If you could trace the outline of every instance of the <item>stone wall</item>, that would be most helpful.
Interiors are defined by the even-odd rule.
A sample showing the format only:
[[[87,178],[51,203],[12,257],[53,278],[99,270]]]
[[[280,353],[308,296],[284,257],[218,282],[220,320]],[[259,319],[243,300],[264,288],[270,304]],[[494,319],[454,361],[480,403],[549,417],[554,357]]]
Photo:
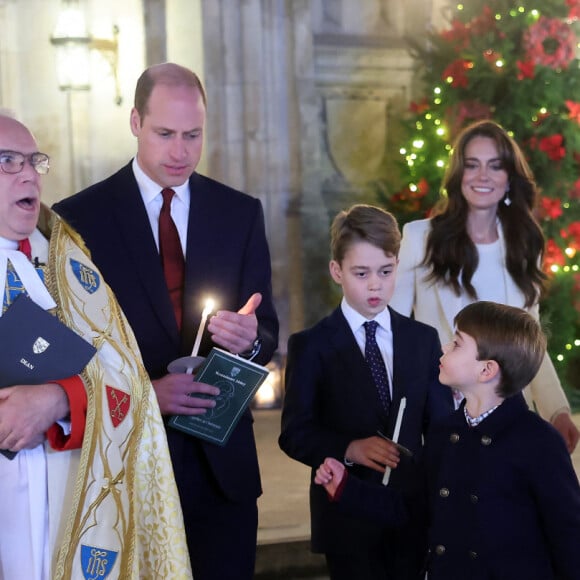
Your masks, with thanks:
[[[330,283],[328,273],[328,230],[333,214],[356,201],[370,201],[369,184],[389,170],[397,150],[396,118],[402,114],[417,86],[416,66],[408,52],[408,37],[419,41],[441,17],[442,0],[247,0],[235,4],[224,0],[203,0],[203,12],[206,81],[212,107],[208,112],[208,167],[211,174],[262,199],[265,206],[273,258],[275,298],[282,319],[281,344],[283,350],[288,334],[309,325],[329,312],[336,304],[339,296]]]
[[[206,84],[209,103],[205,153],[199,170],[259,198],[263,202],[272,257],[274,294],[281,321],[280,349],[283,355],[288,335],[321,318],[336,305],[338,296],[328,277],[328,230],[333,214],[356,201],[372,201],[368,184],[389,170],[397,150],[397,120],[417,88],[416,65],[407,51],[409,38],[421,41],[429,27],[440,23],[445,0],[171,0],[82,0],[90,32],[96,37],[111,38],[113,24],[119,27],[119,87],[123,102],[115,105],[115,85],[105,58],[93,50],[90,66],[91,89],[83,92],[61,92],[56,84],[55,50],[50,41],[62,0],[0,0],[0,106],[10,108],[34,130],[41,149],[51,155],[51,171],[45,180],[44,197],[49,204],[107,176],[129,160],[135,152],[135,141],[128,128],[135,82],[145,66],[168,58],[196,70]]]

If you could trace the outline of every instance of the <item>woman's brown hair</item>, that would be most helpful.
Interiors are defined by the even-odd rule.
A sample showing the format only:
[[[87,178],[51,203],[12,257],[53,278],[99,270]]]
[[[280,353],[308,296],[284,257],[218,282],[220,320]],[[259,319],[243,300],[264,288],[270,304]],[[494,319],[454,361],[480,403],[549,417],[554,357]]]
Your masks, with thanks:
[[[457,138],[444,179],[442,189],[442,198],[435,208],[427,241],[426,252],[423,265],[431,270],[426,279],[450,285],[459,296],[462,289],[474,300],[479,299],[471,282],[478,263],[478,252],[467,231],[468,205],[462,193],[462,181],[465,164],[465,147],[475,137],[487,137],[495,143],[501,163],[508,175],[510,204],[499,203],[497,213],[504,234],[506,254],[505,259],[508,272],[525,297],[525,307],[535,304],[544,290],[546,277],[541,268],[544,251],[544,237],[540,226],[533,214],[538,195],[532,172],[520,148],[501,126],[491,121],[480,121],[465,128]]]

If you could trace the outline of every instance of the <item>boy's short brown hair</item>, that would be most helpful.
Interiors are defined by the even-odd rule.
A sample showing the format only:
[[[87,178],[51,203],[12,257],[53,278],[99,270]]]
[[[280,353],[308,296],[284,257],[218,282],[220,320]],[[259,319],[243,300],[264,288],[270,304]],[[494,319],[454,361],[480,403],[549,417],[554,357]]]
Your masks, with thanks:
[[[385,254],[397,257],[400,249],[401,235],[396,219],[392,214],[378,207],[364,204],[357,204],[338,213],[334,219],[331,228],[331,258],[340,264],[349,248],[356,242],[365,241],[382,250]]]
[[[495,360],[501,369],[501,377],[497,392],[500,397],[507,398],[520,392],[530,383],[537,373],[545,355],[547,340],[539,323],[527,312],[519,308],[487,301],[479,301],[465,307],[456,315],[454,320],[457,330],[467,334],[476,341],[478,352],[478,360]]]

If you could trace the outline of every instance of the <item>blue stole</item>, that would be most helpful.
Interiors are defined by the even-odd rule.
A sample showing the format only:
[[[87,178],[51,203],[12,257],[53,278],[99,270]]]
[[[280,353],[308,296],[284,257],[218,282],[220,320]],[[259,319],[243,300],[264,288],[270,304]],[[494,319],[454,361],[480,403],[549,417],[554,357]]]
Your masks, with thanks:
[[[8,259],[8,264],[6,276],[6,287],[4,292],[2,312],[5,312],[19,294],[23,292],[28,295],[18,275]],[[45,279],[44,266],[36,265],[35,270],[44,284]]]

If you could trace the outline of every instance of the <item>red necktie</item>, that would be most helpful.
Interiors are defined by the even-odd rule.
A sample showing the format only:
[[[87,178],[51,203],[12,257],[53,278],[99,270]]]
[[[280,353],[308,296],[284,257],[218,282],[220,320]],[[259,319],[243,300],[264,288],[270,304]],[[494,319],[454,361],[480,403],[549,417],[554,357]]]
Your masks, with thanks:
[[[19,241],[18,244],[18,250],[24,253],[29,260],[31,260],[31,246],[30,242],[28,238]]]
[[[178,232],[174,222],[171,216],[171,201],[175,193],[172,189],[167,188],[162,191],[163,203],[159,218],[159,240],[160,254],[166,282],[169,292],[175,315],[179,328],[181,328],[182,308],[182,299],[184,279],[184,258]]]

